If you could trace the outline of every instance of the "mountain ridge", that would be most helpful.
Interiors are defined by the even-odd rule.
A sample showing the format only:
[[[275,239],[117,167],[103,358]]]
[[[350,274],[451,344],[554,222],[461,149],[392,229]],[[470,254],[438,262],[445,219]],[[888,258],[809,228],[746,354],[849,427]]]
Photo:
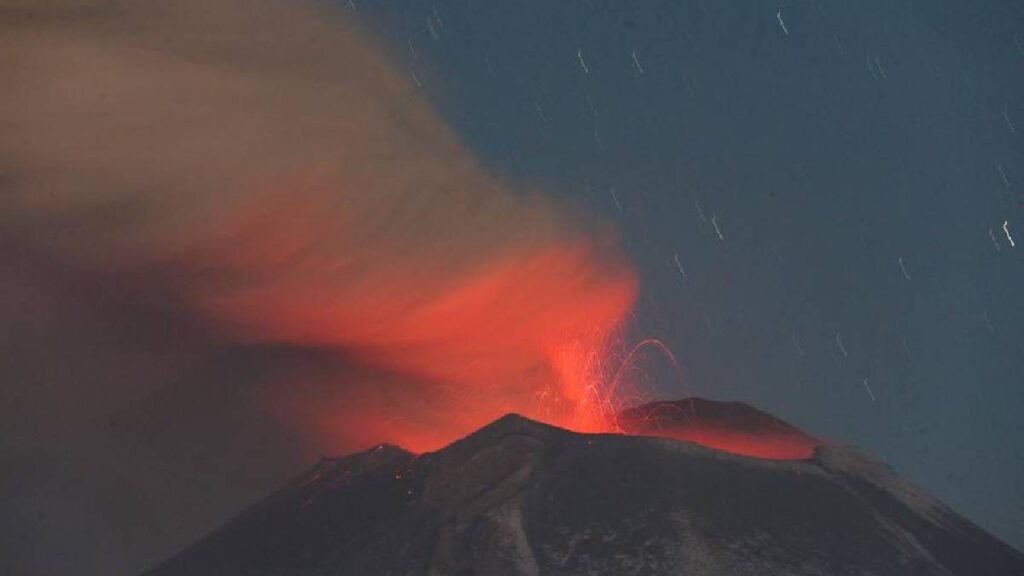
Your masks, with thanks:
[[[152,576],[306,573],[311,574],[484,574],[491,575],[684,573],[703,575],[784,574],[1022,574],[1023,556],[899,477],[887,465],[852,447],[821,445],[808,460],[769,460],[725,452],[668,438],[606,434],[580,434],[510,414],[435,452],[417,455],[387,444],[344,457],[323,459],[309,471],[207,537],[145,574]]]

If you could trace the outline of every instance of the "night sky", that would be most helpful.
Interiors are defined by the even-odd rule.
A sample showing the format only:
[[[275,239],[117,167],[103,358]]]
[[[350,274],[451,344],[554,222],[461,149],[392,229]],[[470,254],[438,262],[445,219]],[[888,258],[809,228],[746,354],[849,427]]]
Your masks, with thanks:
[[[393,2],[353,0],[339,8],[378,41],[404,81],[423,97],[502,186],[536,192],[617,227],[624,253],[637,269],[639,290],[625,339],[659,338],[675,353],[685,377],[681,380],[656,355],[648,358],[650,399],[690,396],[746,401],[825,439],[861,446],[983,528],[1024,550],[1024,438],[1020,424],[1024,401],[1024,32],[1024,7],[1010,1],[711,2]],[[166,268],[154,273],[152,262],[113,274],[67,248],[72,243],[92,244],[108,223],[133,218],[133,205],[112,201],[87,220],[49,214],[38,220],[0,216],[0,369],[11,384],[0,386],[0,510],[0,562],[3,574],[134,574],[182,548],[310,465],[319,455],[360,448],[365,439],[332,441],[287,428],[265,401],[279,396],[281,374],[304,374],[303,383],[288,383],[290,395],[333,405],[346,395],[324,381],[371,381],[400,392],[407,383],[392,375],[277,336],[258,342],[225,336],[183,300]],[[18,190],[33,172],[0,158],[0,189]],[[0,0],[0,24],[27,25],[11,16],[27,3]],[[29,145],[0,138],[0,153]],[[67,17],[90,22],[87,10]],[[541,244],[557,233],[540,230]]]

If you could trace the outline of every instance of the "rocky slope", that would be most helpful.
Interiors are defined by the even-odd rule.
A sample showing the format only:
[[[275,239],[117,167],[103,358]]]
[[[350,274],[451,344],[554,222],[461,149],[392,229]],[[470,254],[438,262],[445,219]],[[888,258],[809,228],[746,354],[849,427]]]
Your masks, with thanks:
[[[732,454],[672,439],[617,435],[583,435],[508,415],[438,452],[417,456],[389,444],[346,457],[326,460],[206,538],[148,572],[149,576],[262,575],[611,575],[672,574],[733,576],[778,574],[801,575],[1024,575],[1024,557],[900,478],[883,464],[850,447],[818,446],[807,460],[771,460]]]

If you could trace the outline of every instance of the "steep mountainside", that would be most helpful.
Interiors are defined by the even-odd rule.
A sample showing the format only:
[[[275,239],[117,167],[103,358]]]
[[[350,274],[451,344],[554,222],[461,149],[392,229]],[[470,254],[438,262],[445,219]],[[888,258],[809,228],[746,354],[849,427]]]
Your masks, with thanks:
[[[438,452],[417,456],[389,444],[346,457],[326,460],[212,534],[149,572],[149,576],[276,575],[284,574],[381,575],[683,574],[732,576],[778,574],[805,575],[961,575],[1018,576],[1024,573],[1024,557],[895,475],[887,466],[852,448],[819,446],[807,460],[772,460],[735,455],[668,438],[576,434],[510,414]]]

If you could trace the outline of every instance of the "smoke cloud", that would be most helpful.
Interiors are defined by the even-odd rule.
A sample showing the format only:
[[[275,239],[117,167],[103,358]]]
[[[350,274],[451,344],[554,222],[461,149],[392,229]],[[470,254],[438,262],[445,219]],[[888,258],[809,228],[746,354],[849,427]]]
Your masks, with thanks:
[[[312,453],[350,450],[387,440],[418,451],[436,448],[506,411],[517,411],[584,428],[578,408],[591,392],[593,363],[633,301],[636,280],[611,231],[534,192],[510,189],[479,164],[378,46],[341,13],[325,6],[268,0],[105,2],[0,0],[0,287],[5,352],[0,365],[11,381],[3,397],[2,458],[18,472],[0,497],[16,505],[17,514],[1,526],[13,573],[87,567],[140,569],[193,538],[220,514],[269,488]],[[46,559],[43,548],[67,551]]]

